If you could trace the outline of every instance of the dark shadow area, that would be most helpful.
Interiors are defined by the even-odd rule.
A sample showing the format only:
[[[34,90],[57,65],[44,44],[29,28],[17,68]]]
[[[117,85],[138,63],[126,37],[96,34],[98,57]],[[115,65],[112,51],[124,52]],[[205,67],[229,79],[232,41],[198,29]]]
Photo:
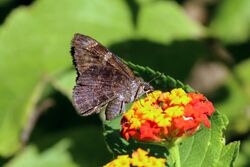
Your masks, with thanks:
[[[184,0],[177,0],[175,1],[181,5],[186,1]]]
[[[100,166],[107,162],[111,159],[111,155],[108,151],[106,147],[102,133],[102,124],[99,118],[98,114],[92,116],[86,117],[82,117],[77,114],[72,105],[70,101],[64,96],[57,92],[51,96],[56,102],[54,106],[46,111],[39,119],[33,131],[31,136],[30,143],[34,144],[38,147],[41,152],[51,147],[63,139],[69,139],[71,143],[69,150],[74,161],[81,166],[86,166],[86,163],[92,166]]]
[[[159,43],[157,43],[141,39],[143,40],[130,40],[112,45],[108,48],[113,52],[127,61],[130,61],[136,64],[143,66],[148,66],[153,69],[174,77],[174,78],[182,81],[186,79],[190,72],[195,62],[202,56],[206,56],[209,51],[207,49],[204,43],[197,41],[177,41],[172,43],[168,45],[164,45]]]
[[[137,0],[126,0],[128,6],[129,6],[132,16],[132,21],[135,28],[137,25],[138,15],[140,8],[138,7],[140,7],[136,1]]]
[[[239,63],[245,60],[250,58],[249,54],[250,50],[250,40],[246,41],[248,42],[238,44],[230,45],[229,45],[226,47],[231,54],[232,54],[234,59],[235,59],[235,63]]]
[[[218,88],[216,90],[210,94],[207,95],[207,98],[212,101],[218,103],[222,103],[226,98],[230,96],[230,91],[226,86],[222,86]]]
[[[5,20],[9,13],[14,9],[21,5],[25,5],[27,6],[33,3],[36,0],[10,0],[8,1],[4,4],[0,6],[0,12],[1,10],[0,19],[0,24],[2,24]]]
[[[39,129],[47,131],[64,130],[73,126],[77,126],[86,124],[87,125],[92,124],[97,125],[101,125],[101,122],[97,114],[87,117],[80,117],[74,109],[70,101],[64,96],[58,92],[54,93],[50,98],[55,99],[55,105],[51,108],[49,108],[39,119],[39,123],[38,121],[37,125]]]
[[[246,141],[250,139],[250,132],[248,132],[248,133],[233,135],[234,136],[230,136],[226,139],[229,139],[225,142],[227,142],[227,144],[231,142],[238,141],[242,141],[240,142],[245,141]],[[235,134],[235,132],[231,132],[234,133]]]
[[[0,166],[2,166],[7,163],[10,159],[11,158],[4,158],[0,157]]]

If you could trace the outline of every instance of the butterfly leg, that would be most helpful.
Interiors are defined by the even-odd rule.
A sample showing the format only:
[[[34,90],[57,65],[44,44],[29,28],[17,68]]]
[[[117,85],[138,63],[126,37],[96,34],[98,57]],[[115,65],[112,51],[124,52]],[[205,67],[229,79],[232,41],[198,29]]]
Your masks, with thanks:
[[[119,99],[118,98],[114,100],[109,102],[106,108],[105,114],[106,116],[106,120],[111,120],[118,116],[120,114],[124,112],[125,110],[125,103]]]

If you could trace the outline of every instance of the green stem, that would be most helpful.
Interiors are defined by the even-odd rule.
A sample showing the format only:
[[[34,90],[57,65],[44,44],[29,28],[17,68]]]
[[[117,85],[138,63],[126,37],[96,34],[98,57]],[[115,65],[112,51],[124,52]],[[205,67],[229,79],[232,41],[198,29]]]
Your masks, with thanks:
[[[174,144],[170,146],[169,149],[170,156],[172,157],[175,165],[175,167],[181,167],[180,157],[178,144]]]

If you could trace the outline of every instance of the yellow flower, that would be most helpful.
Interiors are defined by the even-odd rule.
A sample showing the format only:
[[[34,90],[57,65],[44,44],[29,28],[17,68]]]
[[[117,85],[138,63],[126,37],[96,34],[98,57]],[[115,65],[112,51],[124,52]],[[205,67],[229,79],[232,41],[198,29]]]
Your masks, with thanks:
[[[148,166],[155,167],[166,167],[165,163],[166,161],[166,160],[162,158],[158,158],[158,159],[154,157],[149,157],[149,162]]]
[[[133,166],[142,167],[150,167],[154,166],[155,167],[162,167],[167,165],[165,164],[166,160],[162,158],[157,158],[150,156],[148,156],[148,152],[145,151],[139,148],[138,147],[137,151],[136,151],[132,154],[131,163]]]
[[[153,92],[149,94],[148,94],[146,98],[148,98],[153,101],[157,100],[159,96],[160,96],[162,92],[158,90]]]
[[[155,117],[155,122],[157,123],[159,127],[169,127],[171,124],[171,119],[172,121],[171,117],[166,117],[166,116],[162,114],[163,115],[159,115],[156,119]]]
[[[181,104],[185,105],[189,103],[191,100],[191,98],[189,98],[184,90],[180,88],[176,89],[173,89],[170,94],[169,97],[171,101],[170,105],[177,105]]]
[[[114,160],[103,166],[104,167],[130,167],[130,159],[128,155],[120,155],[122,156],[118,156],[117,159]]]
[[[137,150],[132,153],[132,157],[131,158],[127,155],[124,155],[118,156],[118,158],[114,160],[103,166],[104,167],[130,167],[131,165],[137,167],[165,167],[166,165],[166,159],[153,157],[154,156],[148,156],[149,153],[148,152],[143,150],[139,148]]]
[[[148,107],[141,110],[143,111],[142,119],[148,120],[152,120],[152,121],[160,115],[161,115],[162,111],[160,108],[157,108],[153,106]]]
[[[125,114],[124,112],[124,117],[125,117],[130,120],[131,119],[134,117],[134,111],[135,110],[132,109],[128,110]]]
[[[169,115],[167,116],[173,117],[182,116],[184,112],[184,107],[182,106],[172,106],[174,107],[170,107],[165,110],[165,112]]]
[[[132,118],[130,119],[131,123],[131,128],[134,129],[139,128],[140,127],[142,122],[138,119],[136,118]]]
[[[133,166],[145,166],[145,164],[147,164],[148,159],[147,154],[149,153],[145,151],[139,148],[139,149],[132,154],[132,157],[131,162]]]

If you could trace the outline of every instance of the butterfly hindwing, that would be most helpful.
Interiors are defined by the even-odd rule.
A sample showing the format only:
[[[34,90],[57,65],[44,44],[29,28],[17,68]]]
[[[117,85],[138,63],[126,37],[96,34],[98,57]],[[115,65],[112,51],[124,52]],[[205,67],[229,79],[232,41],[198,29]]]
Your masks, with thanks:
[[[123,93],[124,91],[129,85],[125,85],[127,84],[121,82],[126,81],[126,77],[123,75],[118,71],[106,66],[93,65],[77,78],[76,85],[73,92],[73,99],[74,105],[77,109],[80,114],[83,115],[88,115],[94,113],[92,112],[98,113],[100,108],[108,103],[113,100],[119,98],[119,94]]]
[[[107,120],[111,120],[118,116],[120,114],[124,112],[125,110],[125,103],[117,98],[118,99],[115,99],[109,102],[107,106],[106,111],[105,113],[106,117]]]
[[[105,89],[105,87],[93,86],[80,85],[76,85],[74,89],[74,96],[73,94],[74,99],[73,103],[80,115],[86,116],[91,114],[94,113],[98,113],[101,107],[105,105],[110,101],[115,98],[114,95],[114,93],[110,91],[108,92],[103,93],[102,89]]]

